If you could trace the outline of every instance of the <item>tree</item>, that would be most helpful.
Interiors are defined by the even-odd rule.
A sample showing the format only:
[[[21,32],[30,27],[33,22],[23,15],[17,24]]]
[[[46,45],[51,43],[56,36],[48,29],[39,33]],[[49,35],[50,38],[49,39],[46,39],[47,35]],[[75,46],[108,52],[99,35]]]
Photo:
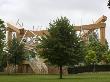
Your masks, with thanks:
[[[103,56],[107,51],[108,53],[108,44],[106,40],[105,45],[101,44],[97,37],[96,38],[96,33],[94,32],[90,34],[89,37],[89,41],[87,45],[87,49],[90,50],[94,51],[96,54],[97,62],[99,63],[103,60]]]
[[[109,64],[110,64],[110,50],[106,51],[104,55],[102,57],[104,63]]]
[[[110,49],[107,54],[107,61],[110,65]]]
[[[24,48],[24,44],[19,42],[17,38],[14,37],[10,43],[8,53],[9,51],[9,62],[10,64],[14,64],[16,68],[16,65],[20,65],[22,61],[24,58],[25,49]]]
[[[108,1],[108,5],[107,5],[110,9],[110,0]]]
[[[34,52],[36,50],[25,50],[25,54],[23,56],[24,60],[29,60],[31,58],[35,58],[37,54],[38,53]]]
[[[96,56],[96,55],[95,51],[91,50],[88,50],[86,55],[85,58],[86,64],[91,65],[92,65],[97,61]]]
[[[82,49],[83,45],[82,44],[83,42],[78,38],[76,33],[74,29],[74,26],[70,24],[70,21],[65,17],[61,17],[59,20],[59,17],[56,21],[55,19],[52,23],[49,23],[49,28],[48,30],[49,34],[45,34],[45,35],[41,37],[40,42],[40,44],[36,47],[40,49],[37,50],[41,50],[39,52],[42,57],[51,64],[53,65],[57,65],[60,69],[60,79],[62,79],[62,67],[65,66],[69,65],[73,65],[77,64],[83,60],[83,47]]]
[[[92,50],[87,50],[86,57],[85,55],[85,60],[87,65],[93,65],[94,67],[93,68],[93,72],[95,72],[95,64],[97,63],[96,52]]]
[[[4,53],[5,44],[5,40],[6,28],[4,23],[5,22],[0,19],[0,65],[2,68],[3,62],[3,60],[2,62],[4,54],[5,52]]]

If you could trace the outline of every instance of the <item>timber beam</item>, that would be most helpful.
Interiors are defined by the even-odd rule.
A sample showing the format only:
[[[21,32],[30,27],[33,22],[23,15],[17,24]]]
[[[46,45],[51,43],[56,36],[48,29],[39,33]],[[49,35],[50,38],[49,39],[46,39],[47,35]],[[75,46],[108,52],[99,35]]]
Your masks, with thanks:
[[[9,23],[7,23],[7,27],[8,26],[7,30],[8,32],[10,28],[12,32],[15,32],[20,33],[20,30],[16,27],[13,25]]]
[[[107,25],[104,23],[101,23],[97,24],[92,24],[88,25],[76,26],[75,26],[74,30],[75,28],[75,31],[88,30],[98,29],[102,27],[105,27]],[[36,35],[40,36],[44,36],[43,35],[48,33],[48,31],[46,30],[42,30],[40,31],[33,31]],[[28,36],[28,35],[27,34],[27,36]]]
[[[104,23],[99,23],[97,24],[92,24],[79,26],[75,26],[75,30],[77,31],[81,31],[81,29],[84,30],[89,30],[98,29],[102,27],[105,27],[107,25]]]
[[[103,16],[98,19],[95,23],[95,24],[100,23],[104,22],[103,23],[107,20],[107,17],[103,15]]]
[[[105,31],[106,23],[104,23],[107,19],[107,17],[103,15],[103,16],[98,19],[95,23],[95,24],[84,25],[80,26],[74,26],[74,30],[76,31],[80,31],[84,30],[88,31],[82,35],[84,36],[88,35],[89,32],[95,30],[96,29],[100,29],[100,39],[101,43],[103,43],[104,45],[105,39]],[[13,33],[11,32],[16,32],[18,38],[22,38],[25,34],[25,37],[34,37],[35,35],[38,36],[43,36],[44,34],[48,34],[48,31],[46,30],[35,31],[27,30],[23,28],[19,28],[16,26],[12,24],[8,23],[7,24],[8,28],[7,26],[7,31],[9,31],[8,35],[9,33],[9,35]],[[10,35],[8,39],[12,37]]]

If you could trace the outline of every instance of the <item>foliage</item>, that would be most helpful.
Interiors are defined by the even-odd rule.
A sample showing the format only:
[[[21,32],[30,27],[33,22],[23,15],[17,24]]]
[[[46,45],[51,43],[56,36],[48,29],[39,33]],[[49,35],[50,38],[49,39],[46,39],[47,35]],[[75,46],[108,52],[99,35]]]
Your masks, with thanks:
[[[81,66],[69,67],[68,69],[68,73],[71,74],[85,73],[98,72],[96,73],[100,72],[98,73],[103,72],[110,72],[110,68],[109,70],[110,66],[110,65],[105,64],[101,65],[96,65],[95,63],[92,65],[87,65]]]
[[[98,63],[102,61],[103,60],[103,56],[108,50],[108,45],[107,40],[105,45],[101,44],[99,40],[92,34],[93,35],[89,35],[89,43],[87,45],[87,51],[90,50],[94,51],[96,54],[96,58]]]
[[[14,37],[12,40],[11,44],[10,42],[9,51],[9,63],[14,64],[16,65],[21,64],[21,63],[24,58],[24,56],[23,56],[25,52],[24,48],[24,44],[19,42],[17,39],[17,38]]]
[[[83,42],[78,38],[76,33],[74,29],[74,26],[70,24],[70,22],[66,17],[62,17],[59,19],[58,17],[58,19],[53,21],[53,22],[49,24],[49,28],[48,30],[49,34],[47,35],[46,33],[45,36],[41,37],[39,46],[41,53],[40,51],[40,55],[50,63],[53,65],[56,65],[60,67],[60,78],[62,78],[62,66],[69,65],[73,65],[77,64],[83,60],[83,47],[82,49],[83,45],[82,44]]]
[[[103,55],[102,59],[103,57],[103,62],[108,63],[106,64],[110,64],[110,51],[108,51]]]
[[[86,55],[85,58],[86,64],[90,65],[96,63],[97,62],[96,55],[95,51],[89,50],[88,50]]]
[[[24,60],[29,60],[31,58],[35,58],[36,57],[36,53],[30,50],[25,50],[25,52],[23,56]]]
[[[3,22],[0,18],[0,66],[4,65],[3,64],[3,60],[5,51],[4,52],[5,44],[5,39],[6,35],[5,37],[6,32],[5,28],[6,29],[4,22],[4,20]]]
[[[107,60],[109,64],[110,62],[110,52],[107,56]]]

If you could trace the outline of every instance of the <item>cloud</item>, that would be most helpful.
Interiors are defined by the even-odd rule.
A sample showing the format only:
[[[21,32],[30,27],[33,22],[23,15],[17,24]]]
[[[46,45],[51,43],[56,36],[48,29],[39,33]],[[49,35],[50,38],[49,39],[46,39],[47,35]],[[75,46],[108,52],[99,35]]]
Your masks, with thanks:
[[[82,0],[84,1],[78,0],[64,0],[66,1],[62,0],[1,0],[0,3],[1,4],[2,4],[0,8],[1,12],[1,16],[7,20],[10,19],[14,20],[18,18],[19,18],[25,22],[28,22],[30,24],[33,22],[39,24],[37,23],[42,24],[44,24],[44,26],[47,22],[48,21],[52,18],[54,18],[58,16],[63,16],[61,15],[71,17],[72,19],[74,18],[74,20],[78,18],[75,18],[76,17],[81,18],[81,16],[85,16],[85,15],[89,16],[93,14],[93,15],[97,14],[96,15],[103,13],[104,11],[103,2],[104,4],[105,0]]]
[[[97,20],[100,16],[105,15],[108,17],[107,24],[106,32],[106,36],[110,44],[110,34],[109,36],[110,31],[109,29],[110,23],[109,25],[110,19],[110,11],[107,6],[107,1],[109,0],[0,0],[0,18],[1,18],[7,22],[8,21],[12,21],[16,23],[17,19],[20,19],[24,24],[24,26],[30,29],[32,29],[32,26],[38,27],[39,26],[48,27],[48,23],[52,20],[58,17],[62,16],[66,16],[72,21],[70,22],[77,25],[86,24],[92,23]]]

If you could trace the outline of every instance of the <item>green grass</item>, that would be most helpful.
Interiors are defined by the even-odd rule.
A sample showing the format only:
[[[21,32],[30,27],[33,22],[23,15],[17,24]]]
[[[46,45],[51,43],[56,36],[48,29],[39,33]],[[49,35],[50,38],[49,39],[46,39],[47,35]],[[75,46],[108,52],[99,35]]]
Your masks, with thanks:
[[[103,72],[105,73],[87,73],[77,74],[65,76],[64,77],[63,75],[64,79],[59,79],[59,76],[57,75],[0,75],[0,82],[110,82],[110,71],[109,73],[105,72],[107,73]]]

